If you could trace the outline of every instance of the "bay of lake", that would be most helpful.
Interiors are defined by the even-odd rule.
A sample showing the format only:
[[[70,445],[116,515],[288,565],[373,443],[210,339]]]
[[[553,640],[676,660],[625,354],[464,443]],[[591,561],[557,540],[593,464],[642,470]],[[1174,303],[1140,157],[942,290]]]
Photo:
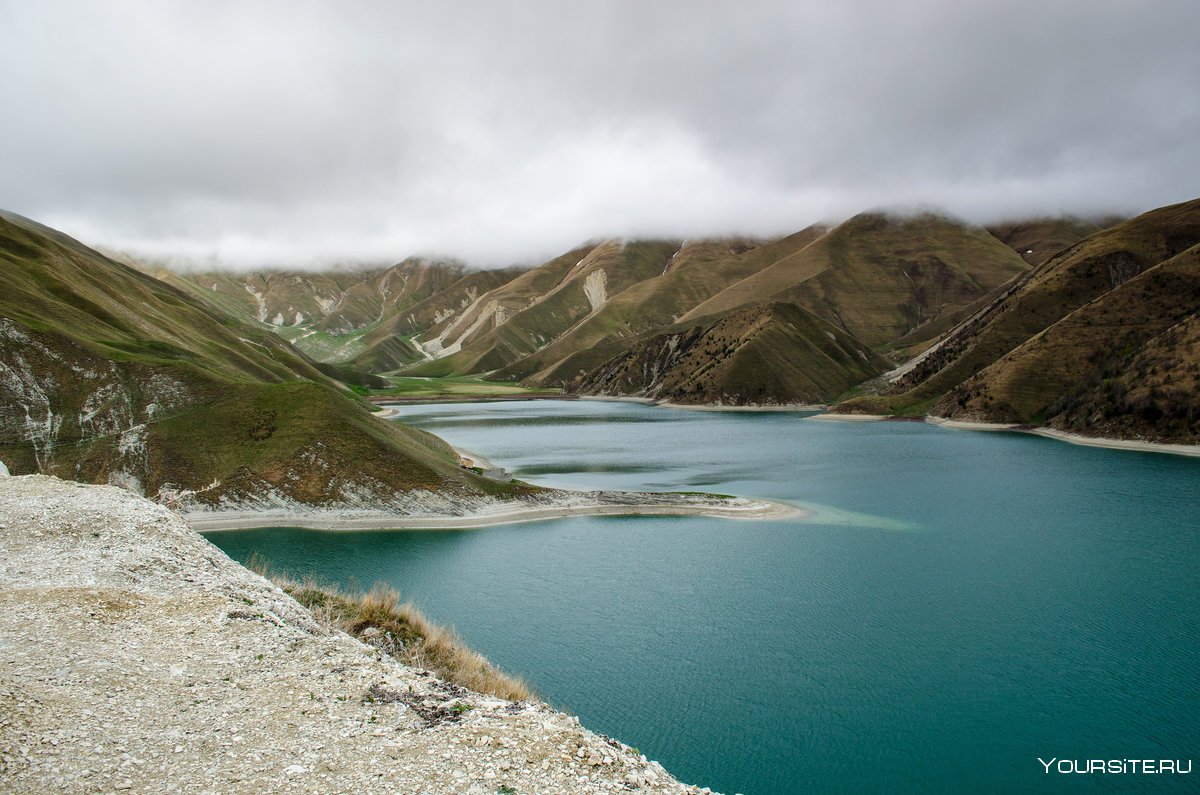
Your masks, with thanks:
[[[506,671],[523,676],[551,703],[578,715],[585,726],[636,746],[684,781],[728,793],[968,791],[1195,790],[1200,776],[1045,773],[1041,759],[1191,759],[1200,749],[1200,459],[1080,447],[1029,435],[954,431],[917,423],[835,423],[807,421],[802,413],[691,412],[624,402],[528,402],[403,405],[401,419],[482,456],[535,484],[562,488],[703,491],[785,500],[812,509],[807,519],[772,522],[690,517],[575,518],[465,531],[328,533],[282,528],[207,534],[236,560],[257,553],[279,570],[353,588],[386,581]]]

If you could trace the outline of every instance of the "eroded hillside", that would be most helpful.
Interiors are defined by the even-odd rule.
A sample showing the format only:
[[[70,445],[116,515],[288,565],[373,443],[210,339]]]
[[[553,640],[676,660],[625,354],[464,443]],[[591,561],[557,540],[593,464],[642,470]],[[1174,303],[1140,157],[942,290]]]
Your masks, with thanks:
[[[847,402],[841,410],[892,413],[925,413],[956,419],[1043,424],[1078,432],[1177,442],[1197,439],[1196,349],[1190,342],[1200,301],[1200,267],[1196,248],[1200,241],[1200,200],[1155,210],[1092,235],[1007,286],[1001,294],[911,362],[894,372],[890,388],[880,395]]]
[[[20,217],[5,215],[0,222],[0,458],[13,473],[43,472],[86,481],[119,483],[150,496],[205,505],[278,504],[353,506],[368,504],[422,509],[430,499],[475,500],[522,493],[523,488],[481,478],[461,467],[451,448],[431,435],[373,417],[369,407],[319,371],[309,359],[263,327],[214,314],[208,306],[166,284],[109,259],[65,236]]]

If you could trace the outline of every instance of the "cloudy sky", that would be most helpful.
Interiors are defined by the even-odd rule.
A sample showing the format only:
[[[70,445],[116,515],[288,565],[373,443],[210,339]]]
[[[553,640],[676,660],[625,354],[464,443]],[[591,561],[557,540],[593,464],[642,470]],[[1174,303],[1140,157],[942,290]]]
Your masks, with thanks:
[[[316,265],[335,260],[394,260],[413,253],[454,255],[483,265],[538,260],[596,237],[782,233],[877,206],[935,205],[976,221],[1044,213],[1135,212],[1200,195],[1200,4],[1193,0],[948,0],[721,2],[690,0],[443,2],[81,2],[0,0],[0,108],[0,204],[94,244],[244,265]]]

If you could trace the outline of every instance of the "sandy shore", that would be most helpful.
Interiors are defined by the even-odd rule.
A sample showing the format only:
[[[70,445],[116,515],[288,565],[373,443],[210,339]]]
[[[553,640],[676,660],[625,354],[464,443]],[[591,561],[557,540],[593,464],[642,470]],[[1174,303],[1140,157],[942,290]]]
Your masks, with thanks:
[[[380,511],[352,510],[306,510],[269,509],[258,511],[203,511],[184,513],[183,517],[193,529],[200,532],[277,527],[298,527],[307,529],[332,531],[474,529],[506,524],[549,520],[575,516],[710,516],[723,518],[776,520],[802,518],[810,514],[807,510],[781,502],[735,498],[726,500],[682,499],[668,502],[660,501],[664,495],[650,495],[656,501],[638,502],[583,501],[568,505],[531,506],[527,503],[503,507],[497,510],[454,516],[418,516]]]
[[[1085,436],[1046,428],[1035,428],[1023,431],[1028,433],[1078,445],[1145,452],[1163,453],[1196,457],[1200,457],[1200,445],[1165,444],[1135,440],[1124,440]]]
[[[1137,440],[1128,440],[1086,436],[1043,427],[1031,427],[1027,425],[953,420],[931,416],[926,418],[926,422],[949,429],[991,432],[1012,432],[1025,433],[1077,445],[1129,451],[1148,452],[1200,457],[1200,445],[1168,444]]]
[[[632,396],[598,395],[580,395],[577,399],[589,401],[624,402],[635,403],[649,405],[658,405],[658,401],[651,398]]]
[[[1027,426],[1008,423],[991,423],[985,422],[952,420],[940,417],[926,416],[924,422],[950,429],[1001,432],[1026,430]]]

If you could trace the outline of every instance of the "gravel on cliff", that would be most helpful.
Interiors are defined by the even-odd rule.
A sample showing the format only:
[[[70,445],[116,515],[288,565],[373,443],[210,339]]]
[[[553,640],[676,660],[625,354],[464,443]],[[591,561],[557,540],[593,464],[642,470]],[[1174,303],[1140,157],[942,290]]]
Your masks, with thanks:
[[[351,637],[321,628],[307,611],[274,585],[230,560],[169,510],[114,487],[89,486],[33,475],[0,478],[0,791],[19,793],[84,792],[270,793],[697,793],[627,746],[580,727],[578,720],[540,703],[510,702],[464,690],[402,664]]]

